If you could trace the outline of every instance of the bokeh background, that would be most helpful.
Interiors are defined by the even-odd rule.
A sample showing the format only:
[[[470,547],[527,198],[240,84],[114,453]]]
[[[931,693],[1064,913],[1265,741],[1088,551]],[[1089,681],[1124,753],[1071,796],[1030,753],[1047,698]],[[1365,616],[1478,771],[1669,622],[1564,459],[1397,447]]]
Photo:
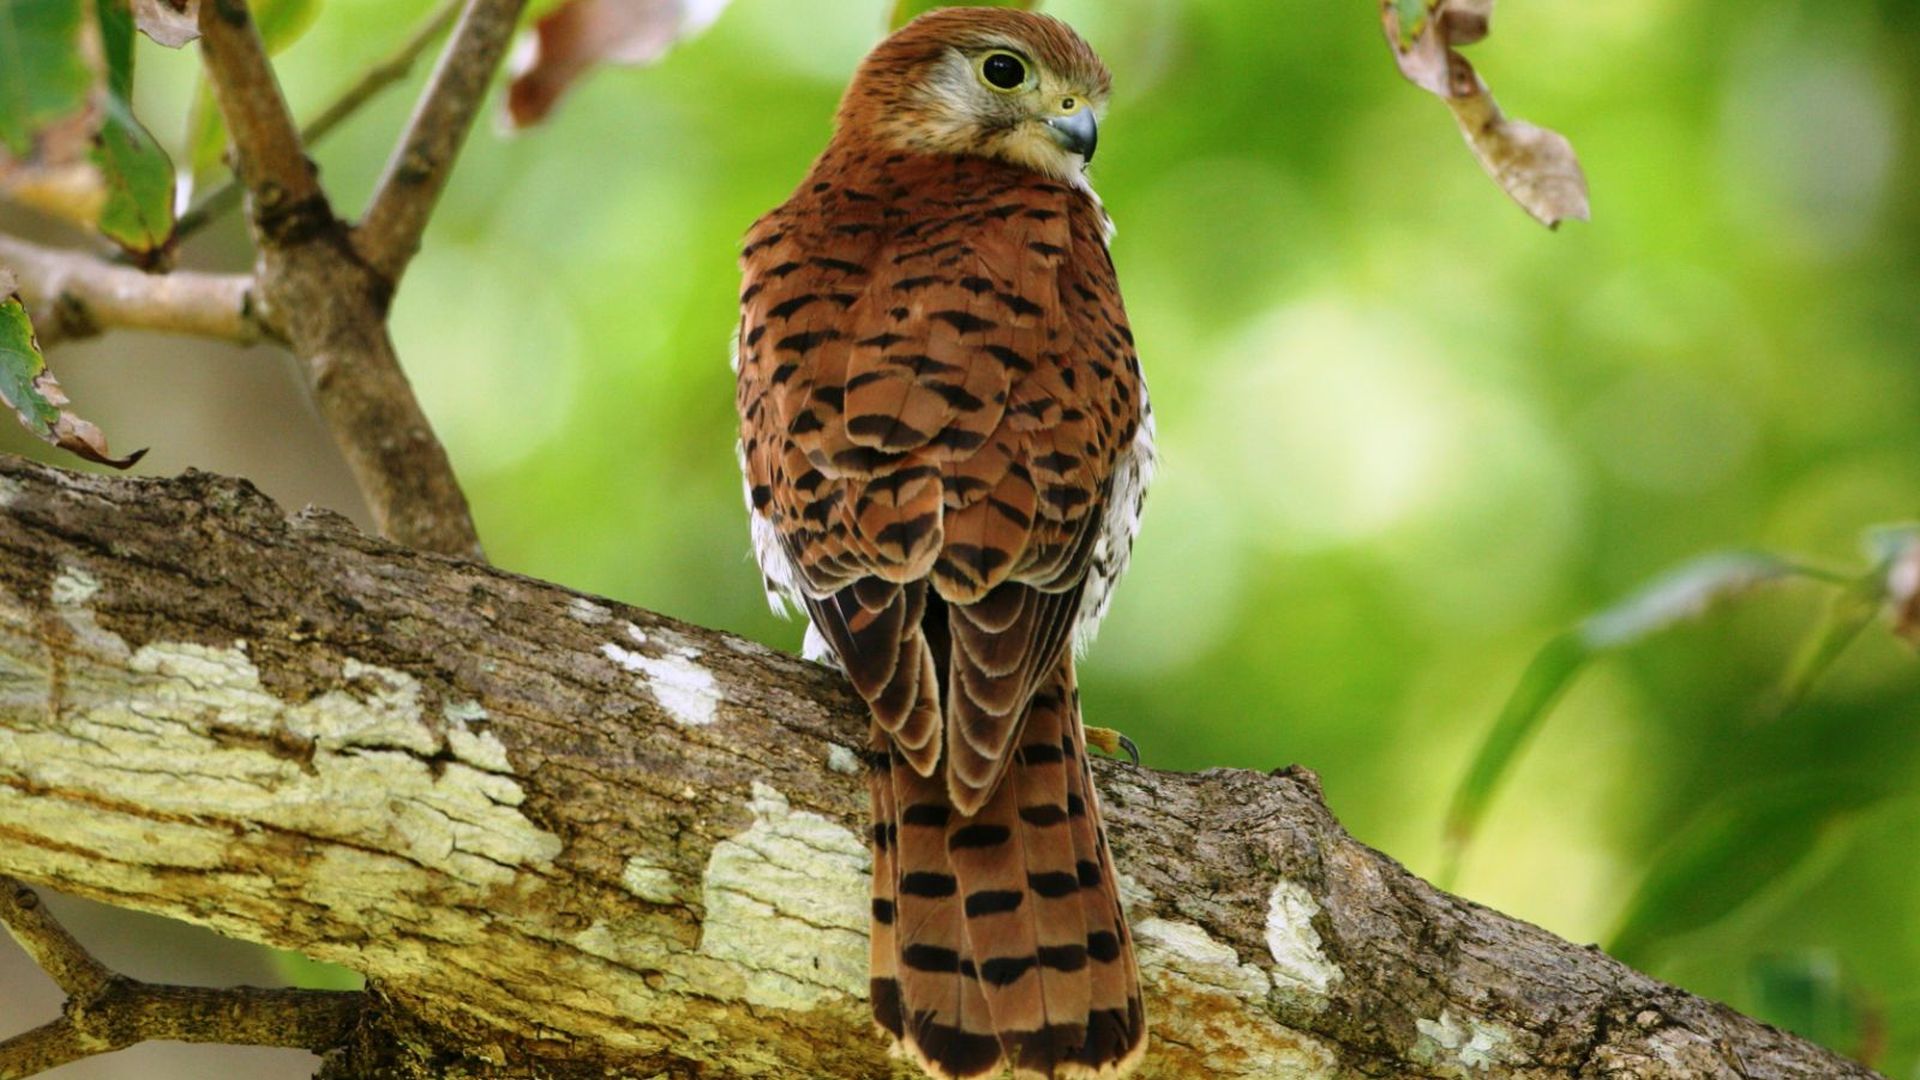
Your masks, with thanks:
[[[1443,106],[1398,77],[1369,4],[1275,5],[1265,0],[1050,0],[1102,50],[1118,77],[1094,179],[1121,226],[1114,250],[1157,410],[1164,458],[1131,574],[1082,675],[1089,717],[1132,734],[1155,768],[1312,766],[1354,834],[1428,876],[1440,871],[1446,801],[1530,657],[1551,635],[1679,560],[1713,549],[1763,546],[1856,565],[1863,528],[1920,515],[1920,31],[1901,0],[1506,2],[1473,59],[1509,111],[1570,135],[1592,181],[1595,222],[1545,232],[1495,190],[1465,150]],[[543,127],[513,138],[478,130],[398,300],[394,328],[405,363],[464,480],[491,557],[501,566],[793,649],[800,631],[766,612],[750,558],[735,462],[727,341],[735,316],[735,239],[804,175],[849,71],[882,30],[883,0],[737,0],[710,31],[650,69],[600,72]],[[1637,966],[1860,1055],[1895,1078],[1920,1077],[1920,672],[1911,649],[1871,628],[1798,708],[1780,716],[1774,691],[1829,595],[1790,584],[1601,661],[1577,684],[1514,768],[1455,884],[1459,892],[1581,942],[1620,942]],[[125,334],[57,349],[50,360],[83,410],[157,474],[193,466],[248,476],[291,508],[313,502],[365,518],[284,354]],[[423,16],[421,0],[332,0],[280,66],[295,108],[309,116]],[[272,979],[279,969],[259,952],[87,907],[82,933],[138,975],[215,983]],[[317,150],[337,205],[361,204],[407,111],[420,73]],[[70,1067],[64,1077],[307,1074],[301,1054],[152,1047]],[[164,139],[181,132],[196,61],[141,42],[142,115]],[[52,1017],[58,997],[8,943],[0,951],[0,1036]],[[245,238],[231,221],[188,247],[189,265],[242,266]],[[0,225],[48,240],[59,231],[15,216]],[[43,450],[6,429],[0,449]]]

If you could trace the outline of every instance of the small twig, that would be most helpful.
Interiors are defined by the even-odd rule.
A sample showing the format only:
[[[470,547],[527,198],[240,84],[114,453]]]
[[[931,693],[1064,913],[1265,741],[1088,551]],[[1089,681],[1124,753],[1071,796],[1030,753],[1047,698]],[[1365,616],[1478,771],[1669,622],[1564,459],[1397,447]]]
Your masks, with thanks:
[[[393,53],[376,63],[300,131],[302,142],[308,147],[314,146],[381,92],[407,77],[415,63],[428,47],[443,34],[452,23],[464,0],[446,0]],[[239,205],[242,189],[237,178],[229,178],[180,218],[175,231],[176,240],[191,235]]]
[[[29,955],[71,998],[91,998],[103,992],[114,976],[87,952],[44,906],[31,888],[11,877],[0,876],[0,921]]]
[[[80,252],[49,248],[0,235],[0,265],[15,272],[43,347],[59,340],[91,336],[111,327],[177,332],[248,345],[273,335],[259,319],[253,299],[254,285],[251,276],[180,271],[156,276]]]
[[[355,244],[367,261],[390,281],[397,281],[415,252],[459,150],[486,95],[486,89],[505,52],[525,0],[468,0],[453,39],[442,55],[427,89],[388,163],[361,225],[355,231]]]
[[[34,891],[13,878],[0,877],[0,922],[68,995],[63,1017],[0,1043],[0,1080],[29,1076],[81,1058],[155,1039],[326,1050],[344,1041],[365,1005],[364,993],[242,987],[226,989],[149,984],[114,974],[96,961],[51,914]]]
[[[331,224],[333,218],[245,0],[205,0],[200,9],[201,46],[205,69],[231,138],[236,175],[254,202],[253,218],[264,243],[282,243]]]

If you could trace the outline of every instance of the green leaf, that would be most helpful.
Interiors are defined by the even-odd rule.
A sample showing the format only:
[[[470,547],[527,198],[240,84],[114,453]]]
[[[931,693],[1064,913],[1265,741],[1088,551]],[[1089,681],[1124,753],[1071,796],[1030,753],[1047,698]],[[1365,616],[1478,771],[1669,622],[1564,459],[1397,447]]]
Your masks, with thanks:
[[[1803,887],[1829,863],[1813,857],[1832,848],[1827,842],[1843,820],[1886,796],[1878,787],[1832,778],[1815,778],[1773,787],[1734,792],[1714,803],[1682,828],[1656,859],[1627,906],[1607,951],[1627,964],[1645,969],[1654,954],[1673,938],[1710,927],[1770,892],[1785,896]]]
[[[25,427],[43,440],[91,461],[126,469],[144,456],[144,449],[125,458],[112,458],[99,428],[67,411],[68,400],[48,369],[24,306],[16,292],[11,275],[0,270],[0,325],[0,399],[12,407]]]
[[[1707,555],[1688,562],[1554,638],[1534,657],[1455,791],[1445,824],[1443,864],[1438,882],[1444,887],[1451,883],[1494,794],[1521,751],[1586,664],[1598,654],[1638,642],[1681,621],[1699,617],[1719,603],[1748,593],[1764,584],[1797,575],[1835,581],[1834,574],[1765,552],[1726,552]]]
[[[166,247],[173,234],[175,177],[171,159],[132,113],[135,21],[128,0],[97,0],[96,9],[107,83],[99,129],[95,136],[91,160],[98,170],[105,194],[95,225],[100,233],[135,255],[146,255]]]
[[[1427,0],[1387,0],[1396,11],[1398,21],[1401,50],[1410,49],[1423,30],[1428,13]]]
[[[1795,575],[1829,576],[1781,556],[1761,552],[1720,552],[1698,557],[1663,575],[1615,605],[1586,619],[1578,630],[1589,646],[1597,650],[1632,644],[1677,623],[1703,615],[1716,604],[1744,595],[1765,584]]]
[[[85,108],[95,77],[80,47],[87,25],[85,0],[5,0],[0,3],[0,143],[13,157],[27,159],[33,152],[37,133],[45,126]]]
[[[176,177],[173,163],[158,143],[118,97],[108,98],[105,116],[93,156],[105,182],[107,197],[96,226],[102,234],[133,254],[146,254],[164,248],[171,238],[175,226],[174,199]]]
[[[57,419],[58,410],[42,397],[35,384],[45,371],[45,362],[36,342],[23,305],[17,295],[8,295],[0,304],[0,398],[15,409],[22,423],[32,430],[47,428]],[[0,276],[0,286],[12,288],[11,277]]]
[[[1777,691],[1771,714],[1777,718],[1797,709],[1825,673],[1876,619],[1884,603],[1886,574],[1877,569],[1837,594],[1832,600],[1824,617],[1803,641]]]
[[[950,0],[896,0],[890,20],[890,29],[896,30],[920,15],[939,8],[950,7],[1004,7],[1030,11],[1038,8],[1040,0],[961,0],[957,2]]]
[[[1456,880],[1462,858],[1494,794],[1516,757],[1595,652],[1577,631],[1566,631],[1554,638],[1536,654],[1481,745],[1470,768],[1454,792],[1447,817],[1444,840],[1444,863],[1437,882],[1446,889]]]
[[[109,91],[124,101],[131,102],[133,89],[133,40],[134,20],[127,0],[97,0],[96,11],[103,53],[106,62]]]

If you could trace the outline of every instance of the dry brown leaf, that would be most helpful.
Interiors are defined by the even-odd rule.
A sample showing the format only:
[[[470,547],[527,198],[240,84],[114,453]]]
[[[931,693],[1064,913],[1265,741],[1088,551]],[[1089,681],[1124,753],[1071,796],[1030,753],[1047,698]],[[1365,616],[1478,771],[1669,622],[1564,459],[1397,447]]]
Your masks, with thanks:
[[[569,0],[539,19],[513,63],[514,77],[508,91],[506,114],[511,128],[526,128],[543,120],[575,82],[602,63],[636,66],[655,62],[677,41],[706,29],[723,10],[728,0]]]
[[[130,468],[146,455],[147,449],[143,448],[123,457],[115,457],[110,453],[105,435],[96,425],[79,417],[67,408],[70,402],[50,371],[43,373],[33,384],[45,401],[59,410],[58,416],[49,427],[49,441],[60,448],[90,461],[119,469]]]
[[[1383,28],[1400,70],[1408,80],[1447,102],[1472,152],[1492,178],[1531,215],[1551,229],[1566,219],[1588,220],[1590,211],[1587,183],[1570,141],[1556,132],[1504,116],[1477,71],[1455,48],[1481,40],[1487,36],[1493,0],[1428,0],[1416,34],[1404,32],[1399,10],[1408,0],[1381,0]]]
[[[158,44],[171,48],[178,48],[198,38],[197,17],[199,0],[132,0],[132,9],[138,28]]]
[[[1890,563],[1886,583],[1887,594],[1893,617],[1893,631],[1911,644],[1920,646],[1920,539],[1910,539]]]
[[[1589,220],[1588,185],[1570,141],[1555,131],[1504,116],[1482,82],[1477,93],[1446,99],[1465,138],[1482,166],[1508,194],[1541,223],[1552,229],[1565,219]]]

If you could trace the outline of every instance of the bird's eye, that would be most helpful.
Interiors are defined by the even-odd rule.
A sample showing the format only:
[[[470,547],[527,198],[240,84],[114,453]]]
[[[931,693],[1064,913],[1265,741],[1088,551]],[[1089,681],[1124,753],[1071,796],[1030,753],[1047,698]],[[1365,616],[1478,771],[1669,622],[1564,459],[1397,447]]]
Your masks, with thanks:
[[[992,88],[1005,92],[1020,89],[1028,80],[1028,70],[1025,61],[1013,53],[1002,51],[988,53],[981,61],[979,71],[981,79]]]

